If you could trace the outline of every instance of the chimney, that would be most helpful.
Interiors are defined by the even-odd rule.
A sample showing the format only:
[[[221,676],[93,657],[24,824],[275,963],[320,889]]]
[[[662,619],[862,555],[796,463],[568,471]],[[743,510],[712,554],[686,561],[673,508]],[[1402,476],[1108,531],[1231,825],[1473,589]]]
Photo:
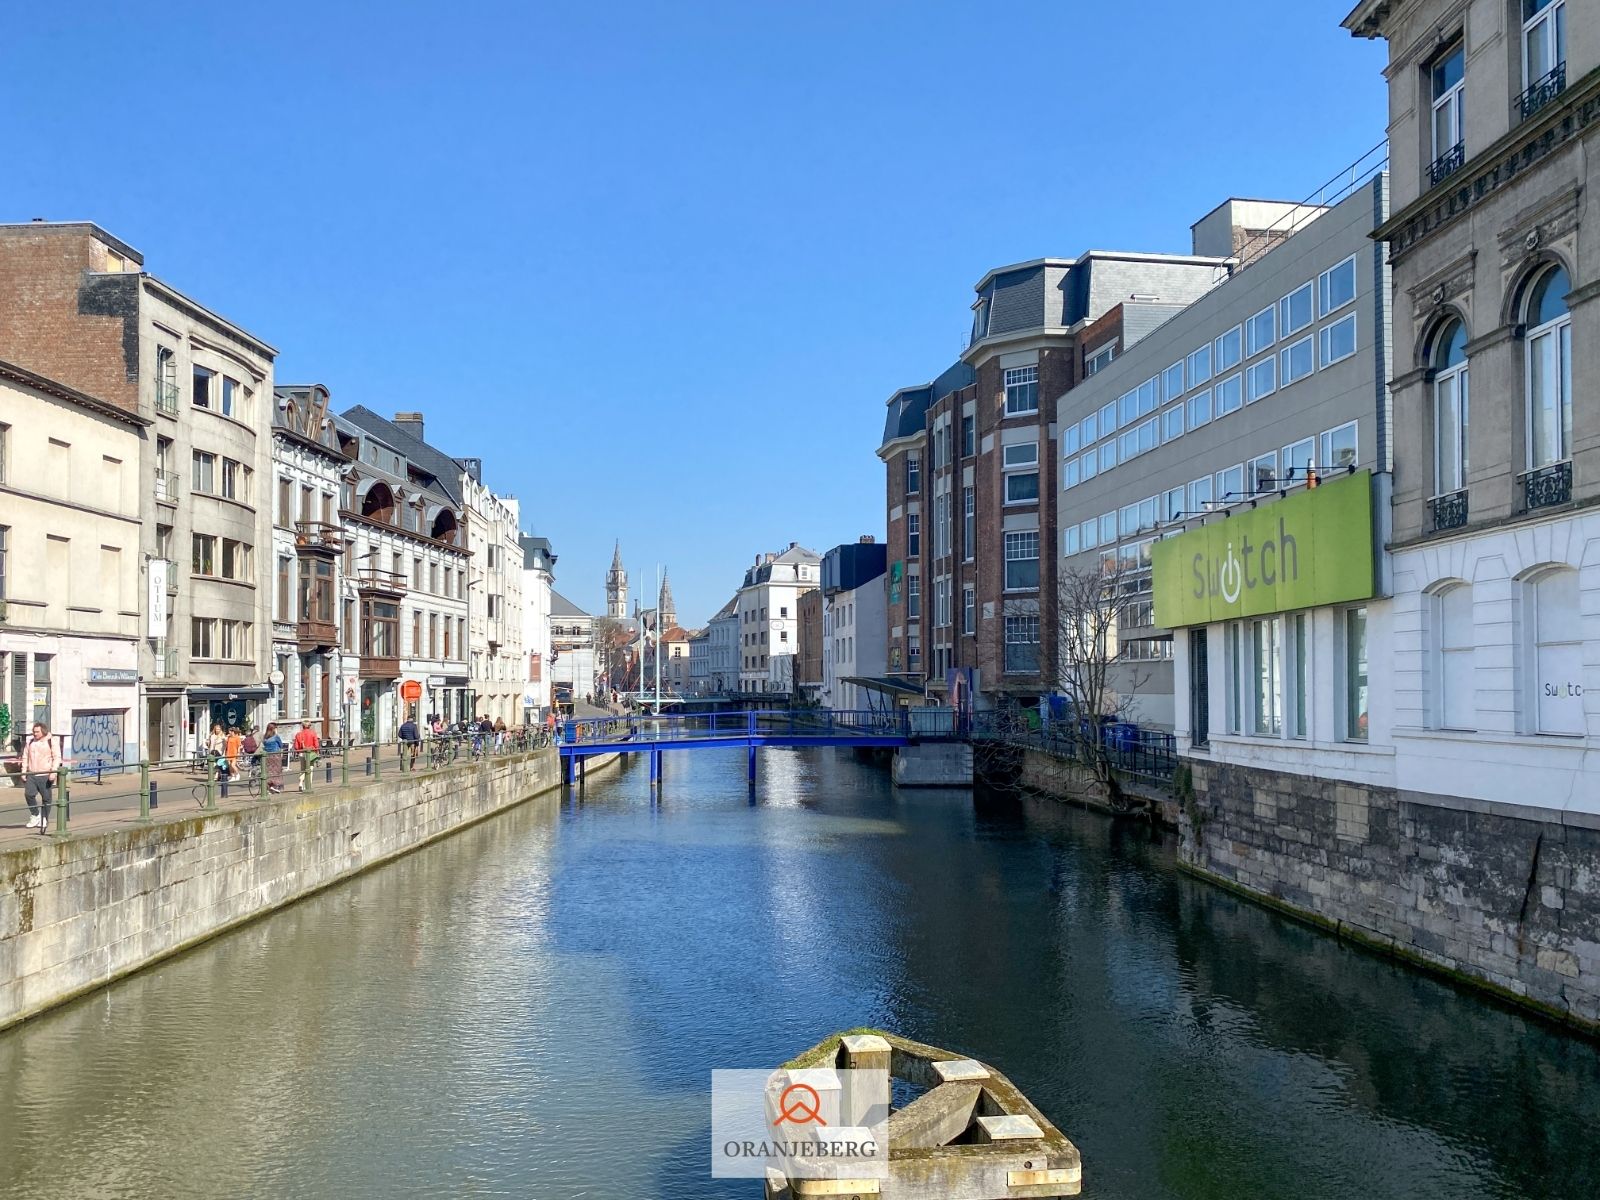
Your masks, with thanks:
[[[420,441],[424,441],[424,418],[421,412],[401,412],[394,415],[393,422],[398,428]]]
[[[859,539],[859,544],[868,545],[875,544],[875,536],[870,534],[861,535]]]

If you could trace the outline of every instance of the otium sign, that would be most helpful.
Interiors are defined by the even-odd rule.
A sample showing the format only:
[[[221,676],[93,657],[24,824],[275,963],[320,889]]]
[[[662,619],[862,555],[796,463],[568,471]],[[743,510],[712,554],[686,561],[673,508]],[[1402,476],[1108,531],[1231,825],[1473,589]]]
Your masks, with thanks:
[[[1252,509],[1241,509],[1180,536],[1158,541],[1153,548],[1155,618],[1157,625],[1176,628],[1370,598],[1374,593],[1374,542],[1371,472],[1361,471]]]

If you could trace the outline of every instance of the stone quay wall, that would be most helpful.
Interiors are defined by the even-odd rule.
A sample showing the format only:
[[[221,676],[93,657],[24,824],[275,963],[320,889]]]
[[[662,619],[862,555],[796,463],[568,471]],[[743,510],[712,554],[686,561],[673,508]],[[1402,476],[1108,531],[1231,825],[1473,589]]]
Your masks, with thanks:
[[[13,1024],[328,886],[559,786],[559,762],[554,748],[490,762],[283,795],[245,806],[65,838],[40,840],[0,853],[0,1029]]]
[[[1196,759],[1184,760],[1192,782],[1180,790],[1180,860],[1187,869],[1268,902],[1344,936],[1478,986],[1593,1033],[1600,1032],[1600,816],[1415,794]]]

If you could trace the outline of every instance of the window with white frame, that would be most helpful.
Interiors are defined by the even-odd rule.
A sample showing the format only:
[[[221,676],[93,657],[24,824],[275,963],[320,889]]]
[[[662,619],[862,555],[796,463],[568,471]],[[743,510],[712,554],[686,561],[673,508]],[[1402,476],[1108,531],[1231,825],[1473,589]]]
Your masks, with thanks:
[[[1528,290],[1528,298],[1523,310],[1526,333],[1526,372],[1528,467],[1534,469],[1564,461],[1571,456],[1572,428],[1572,327],[1566,299],[1570,286],[1566,270],[1556,266],[1539,277]]]
[[[941,558],[949,556],[951,552],[952,533],[951,514],[951,497],[948,491],[935,496],[935,556]]]
[[[1007,368],[1004,373],[1005,409],[1008,416],[1038,412],[1038,366]]]
[[[1216,383],[1214,391],[1216,416],[1220,417],[1239,410],[1243,405],[1243,388],[1241,375],[1235,374]]]
[[[1098,414],[1099,437],[1110,437],[1117,428],[1116,402],[1109,402],[1101,407]]]
[[[1352,313],[1341,319],[1319,330],[1320,364],[1323,369],[1356,353],[1356,314]]]
[[[906,493],[915,494],[920,492],[920,473],[921,463],[920,454],[916,452],[911,452],[906,455],[905,463],[906,481]]]
[[[1089,448],[1098,438],[1097,417],[1095,413],[1091,413],[1082,419],[1079,425],[1082,447]]]
[[[1237,503],[1244,497],[1244,484],[1245,478],[1243,465],[1239,464],[1216,473],[1217,500],[1225,506]]]
[[[1099,456],[1097,451],[1091,450],[1080,458],[1080,470],[1081,478],[1086,481],[1095,477],[1098,472],[1098,460]]]
[[[1166,490],[1163,494],[1160,518],[1163,524],[1173,522],[1180,519],[1185,510],[1185,490],[1182,486]]]
[[[1310,281],[1281,298],[1278,304],[1278,314],[1279,336],[1286,338],[1309,326],[1314,319],[1313,286]]]
[[[976,633],[976,611],[975,588],[971,585],[964,585],[962,591],[963,621],[963,632],[970,635]]]
[[[1116,352],[1116,346],[1114,342],[1097,349],[1092,353],[1086,352],[1084,371],[1085,377],[1092,376],[1115,360]]]
[[[1324,317],[1353,302],[1356,292],[1356,255],[1352,256],[1321,273],[1318,280],[1320,315]]]
[[[1081,546],[1084,551],[1095,548],[1098,543],[1098,518],[1089,518],[1080,523]]]
[[[1276,342],[1276,308],[1272,304],[1251,317],[1246,324],[1246,347],[1247,355],[1254,356],[1271,347]]]
[[[1003,446],[1003,469],[1005,484],[1005,504],[1035,502],[1039,496],[1039,451],[1037,442],[1031,442]]]
[[[1469,385],[1465,326],[1455,319],[1436,338],[1432,365],[1435,371],[1433,384],[1436,496],[1449,495],[1465,488],[1468,465]]]
[[[911,573],[906,576],[907,592],[907,618],[914,619],[920,617],[920,601],[921,591],[919,574]]]
[[[1188,427],[1192,430],[1197,429],[1210,422],[1212,415],[1212,391],[1208,388],[1193,395],[1187,400]]]
[[[1277,452],[1271,451],[1252,459],[1248,465],[1247,481],[1253,493],[1259,494],[1276,490],[1279,486],[1277,475]]]
[[[1366,742],[1369,738],[1368,695],[1367,612],[1365,607],[1342,610],[1339,638],[1343,661],[1344,706],[1342,735],[1346,740]]]
[[[970,561],[974,560],[976,547],[975,524],[975,489],[969,486],[963,488],[963,560]]]
[[[1280,457],[1286,483],[1302,483],[1306,480],[1314,460],[1316,448],[1316,438],[1307,438],[1283,448]]]
[[[1286,709],[1287,731],[1289,738],[1306,739],[1309,725],[1309,671],[1311,643],[1309,614],[1303,613],[1292,614],[1288,627],[1289,637],[1285,652],[1287,679]]]
[[[1141,384],[1137,390],[1137,416],[1144,416],[1155,411],[1161,403],[1161,382],[1159,377],[1152,377]]]
[[[907,557],[918,557],[920,553],[920,514],[913,513],[906,516],[907,539]]]
[[[1254,682],[1253,729],[1258,736],[1278,737],[1282,735],[1281,686],[1281,650],[1282,622],[1279,616],[1251,620],[1252,677]]]
[[[1064,458],[1078,454],[1081,448],[1079,427],[1075,422],[1064,428],[1061,434],[1061,451]]]
[[[1081,542],[1080,527],[1076,522],[1062,528],[1062,555],[1067,559],[1081,552]]]
[[[1113,544],[1117,539],[1117,515],[1114,511],[1102,514],[1099,520],[1099,543],[1104,546]]]
[[[1351,422],[1321,434],[1321,457],[1318,466],[1324,470],[1344,469],[1356,464],[1358,448],[1357,423]]]
[[[1184,363],[1180,361],[1171,365],[1163,373],[1162,377],[1165,398],[1170,401],[1178,398],[1185,391],[1185,376]]]
[[[1162,413],[1162,442],[1170,442],[1182,436],[1185,431],[1185,419],[1184,407],[1181,403],[1168,408]]]
[[[1520,0],[1524,20],[1522,34],[1523,68],[1523,87],[1528,90],[1547,81],[1553,85],[1558,73],[1564,71],[1566,56],[1565,0]]]
[[[1080,467],[1077,459],[1069,459],[1063,466],[1063,473],[1062,484],[1063,490],[1069,490],[1078,485],[1081,481]]]
[[[1435,653],[1436,673],[1434,702],[1435,726],[1446,729],[1469,730],[1475,728],[1475,708],[1473,590],[1470,584],[1457,583],[1441,590],[1432,596],[1432,613],[1437,632]]]
[[[1130,425],[1138,417],[1138,399],[1137,388],[1120,395],[1117,402],[1119,428]]]
[[[1242,327],[1236,326],[1218,337],[1214,343],[1215,356],[1214,367],[1217,373],[1231,369],[1241,361],[1242,356],[1243,334]]]
[[[1287,387],[1312,374],[1314,369],[1314,352],[1313,339],[1308,336],[1280,351],[1281,383],[1283,387]]]
[[[1010,590],[1033,590],[1039,588],[1039,533],[1035,531],[1014,531],[1004,533],[1005,589]]]
[[[1212,376],[1212,348],[1209,343],[1187,355],[1187,370],[1190,386],[1194,387],[1209,381]]]
[[[1277,360],[1275,356],[1269,355],[1248,368],[1246,372],[1246,403],[1253,403],[1273,393],[1277,386]]]
[[[1202,514],[1208,511],[1214,500],[1214,486],[1212,477],[1208,475],[1187,484],[1187,511],[1193,514]]]
[[[1586,729],[1583,693],[1583,644],[1577,572],[1570,568],[1558,568],[1539,575],[1527,587],[1533,653],[1534,729],[1537,733],[1580,737]]]
[[[1242,625],[1236,621],[1225,625],[1225,660],[1226,684],[1224,701],[1225,709],[1225,727],[1228,733],[1237,735],[1243,732],[1244,674]]]
[[[1117,444],[1114,440],[1105,442],[1099,447],[1098,455],[1099,459],[1098,468],[1101,473],[1111,470],[1117,465]]]
[[[1464,47],[1459,43],[1436,59],[1430,71],[1432,102],[1432,153],[1435,164],[1463,147],[1464,55]],[[1436,172],[1435,180],[1449,172]]]
[[[1036,673],[1039,669],[1039,618],[1037,614],[1017,615],[1008,615],[1004,618],[1005,654],[1004,670],[1009,673]]]

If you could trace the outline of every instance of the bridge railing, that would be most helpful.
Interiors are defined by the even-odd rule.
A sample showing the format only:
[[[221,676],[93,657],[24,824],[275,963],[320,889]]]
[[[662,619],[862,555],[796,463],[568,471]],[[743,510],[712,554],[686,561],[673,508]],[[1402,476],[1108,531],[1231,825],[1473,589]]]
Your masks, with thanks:
[[[726,740],[754,737],[785,737],[848,741],[852,738],[951,738],[967,736],[966,718],[949,707],[887,710],[848,710],[799,708],[701,713],[674,713],[576,718],[562,723],[562,739],[568,745]]]

